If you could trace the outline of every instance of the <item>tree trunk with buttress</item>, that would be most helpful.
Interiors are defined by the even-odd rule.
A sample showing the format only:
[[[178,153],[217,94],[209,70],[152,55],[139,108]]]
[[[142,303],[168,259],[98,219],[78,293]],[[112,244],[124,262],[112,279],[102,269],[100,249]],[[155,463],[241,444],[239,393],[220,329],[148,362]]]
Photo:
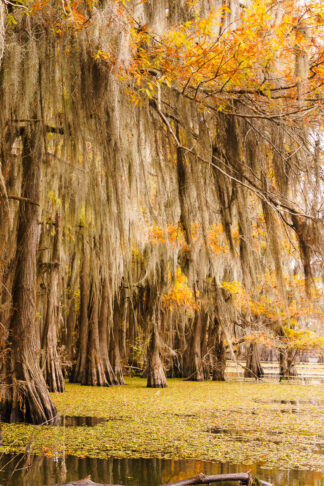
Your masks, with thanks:
[[[296,354],[295,350],[285,349],[287,348],[283,348],[279,350],[279,371],[280,381],[289,379],[297,376],[297,371],[295,365],[295,360]]]
[[[256,379],[261,378],[264,376],[264,372],[261,364],[258,346],[256,343],[250,343],[249,348],[248,346],[247,357],[246,366],[244,372],[244,377],[254,378]]]
[[[39,365],[40,353],[40,339],[36,316],[36,254],[39,237],[39,209],[38,205],[40,184],[41,162],[44,150],[41,133],[37,124],[32,123],[24,128],[22,136],[22,162],[23,170],[21,195],[29,201],[20,202],[18,222],[16,265],[12,296],[13,308],[12,317],[10,322],[9,343],[10,350],[6,360],[7,374],[5,386],[1,386],[1,417],[4,422],[18,422],[23,421],[36,424],[44,423],[53,424],[57,418],[57,412],[51,398]]]
[[[101,303],[99,323],[100,349],[101,358],[107,382],[110,385],[118,384],[109,358],[109,302],[108,287],[107,278],[103,278],[102,283],[102,290]]]
[[[160,354],[160,350],[161,346],[158,326],[157,319],[159,318],[153,315],[153,322],[151,336],[149,345],[148,350],[148,367],[147,388],[167,388],[167,382],[165,373]]]
[[[99,297],[98,278],[99,278],[97,266],[97,259],[94,248],[92,249],[91,262],[91,272],[92,276],[90,290],[88,310],[88,322],[89,326],[86,359],[86,371],[81,382],[82,385],[97,386],[107,386],[108,382],[105,375],[103,363],[101,357],[99,342]]]

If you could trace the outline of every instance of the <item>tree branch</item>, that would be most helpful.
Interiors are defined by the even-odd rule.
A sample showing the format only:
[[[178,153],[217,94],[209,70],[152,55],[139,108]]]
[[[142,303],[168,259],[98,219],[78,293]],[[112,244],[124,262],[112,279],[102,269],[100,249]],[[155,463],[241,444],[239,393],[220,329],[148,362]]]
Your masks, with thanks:
[[[40,206],[40,204],[30,199],[23,197],[11,195],[8,195],[8,199],[11,199],[16,200],[22,202],[28,203],[33,205]]]
[[[197,476],[193,478],[187,479],[173,483],[165,484],[161,486],[187,486],[201,484],[206,484],[227,481],[239,482],[247,486],[251,486],[254,484],[252,476],[248,473],[240,473],[226,474],[214,475],[208,476],[202,473]],[[264,486],[272,486],[271,484],[263,481],[259,480],[260,484]]]

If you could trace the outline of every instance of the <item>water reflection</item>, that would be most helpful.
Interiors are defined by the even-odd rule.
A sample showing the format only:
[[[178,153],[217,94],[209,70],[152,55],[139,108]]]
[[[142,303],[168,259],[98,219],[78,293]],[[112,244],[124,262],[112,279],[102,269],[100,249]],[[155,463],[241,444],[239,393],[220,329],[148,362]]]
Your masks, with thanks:
[[[265,372],[265,375],[259,381],[266,383],[270,383],[277,382],[281,384],[286,384],[319,385],[324,384],[324,377],[321,375],[300,375],[293,377],[280,379],[279,373],[269,373]],[[243,372],[231,371],[226,371],[225,376],[227,381],[256,382],[255,378],[244,378]]]
[[[93,416],[61,416],[58,425],[67,427],[82,426],[93,427],[99,424],[101,424],[107,422],[107,419]]]
[[[206,432],[217,435],[223,436],[223,440],[225,441],[229,439],[235,440],[236,442],[247,443],[255,443],[265,441],[264,437],[255,435],[255,431],[246,429],[244,431],[232,428],[225,429],[217,427],[213,427],[206,430]],[[320,435],[307,436],[312,438],[313,442],[312,442],[311,446],[314,453],[324,455],[324,443],[322,440],[324,436]],[[273,430],[268,430],[269,437],[268,442],[272,444],[281,445],[283,444],[279,437],[285,432]],[[320,486],[324,486],[324,480],[322,485]]]
[[[248,430],[243,431],[245,432],[234,429],[224,429],[216,427],[207,430],[207,432],[218,435],[223,435],[225,440],[228,438],[233,439],[238,442],[259,442],[263,440],[265,440],[261,437],[251,436],[251,435]],[[270,443],[276,444],[280,444],[281,442],[282,441],[272,439]],[[316,444],[316,448],[317,446],[319,444]]]
[[[2,455],[0,463],[0,486],[38,486],[78,480],[91,475],[91,479],[96,482],[138,486],[157,486],[163,483],[175,481],[196,475],[200,472],[207,474],[220,474],[249,471],[256,476],[277,486],[323,486],[324,482],[323,475],[319,472],[291,470],[263,469],[262,466],[225,464],[191,460],[132,459],[106,459],[78,458],[74,456],[66,456],[65,464],[61,458],[50,458],[42,456],[31,456],[29,459],[22,455],[18,456]],[[227,482],[222,485],[230,486],[231,483]]]
[[[257,399],[252,400],[256,403],[265,404],[277,404],[290,405],[299,407],[301,405],[311,405],[315,406],[324,405],[324,400],[317,399],[297,400],[283,400],[273,399],[269,400]]]

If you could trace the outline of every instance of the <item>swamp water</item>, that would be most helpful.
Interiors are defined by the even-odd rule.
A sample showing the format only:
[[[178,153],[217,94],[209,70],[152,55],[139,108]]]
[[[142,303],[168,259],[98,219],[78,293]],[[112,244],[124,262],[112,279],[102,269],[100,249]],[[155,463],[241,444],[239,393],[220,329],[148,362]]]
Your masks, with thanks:
[[[137,378],[126,378],[127,386],[97,389],[66,383],[66,394],[54,396],[62,417],[58,427],[35,427],[33,451],[43,455],[47,448],[51,456],[0,455],[0,486],[42,486],[82,479],[91,476],[92,480],[101,483],[140,486],[155,486],[195,476],[201,472],[208,474],[220,474],[249,471],[257,477],[276,486],[324,486],[324,475],[310,468],[322,470],[324,449],[323,411],[324,397],[322,387],[304,386],[304,382],[281,384],[269,384],[241,383],[244,379],[237,377],[239,382],[220,382],[191,383],[178,380],[169,380],[169,388],[162,391],[147,390],[145,380]],[[32,427],[25,425],[3,425],[3,452],[19,439],[20,447],[27,447]],[[170,456],[178,452],[179,440],[182,447],[181,452],[183,458],[201,448],[201,456],[208,454],[209,447],[216,451],[213,459],[201,460],[141,459],[137,457],[153,457],[162,451]],[[61,457],[56,456],[56,449],[62,453],[62,443],[71,455],[67,455],[64,463]],[[167,440],[161,442],[159,429],[165,431]],[[221,486],[238,486],[225,481]],[[106,458],[110,455],[124,457],[120,459]],[[227,463],[216,462],[228,456]],[[301,470],[294,469],[295,464],[301,464]],[[250,464],[237,464],[242,461],[250,460]],[[137,458],[124,458],[135,453]],[[89,458],[102,454],[105,458]],[[85,415],[77,416],[77,412]]]
[[[295,470],[266,469],[261,466],[208,462],[192,460],[132,459],[107,459],[80,458],[73,456],[66,456],[65,462],[60,458],[40,456],[32,456],[28,458],[23,455],[2,455],[0,462],[0,486],[40,486],[82,479],[90,475],[92,480],[96,482],[138,486],[157,486],[161,484],[195,476],[201,472],[208,474],[220,474],[249,471],[259,478],[269,482],[276,486],[324,486],[324,477],[320,472]],[[223,482],[225,483],[216,483],[222,486],[238,485],[237,483]]]

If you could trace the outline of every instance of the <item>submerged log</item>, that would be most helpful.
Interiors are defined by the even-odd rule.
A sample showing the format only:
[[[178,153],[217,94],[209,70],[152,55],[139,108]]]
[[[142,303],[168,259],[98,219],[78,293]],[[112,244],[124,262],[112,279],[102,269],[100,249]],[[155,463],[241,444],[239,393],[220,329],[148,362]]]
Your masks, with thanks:
[[[257,484],[253,481],[253,477],[248,473],[236,473],[230,474],[210,475],[208,476],[202,473],[199,474],[199,475],[193,478],[190,478],[173,483],[168,483],[160,486],[186,486],[202,484],[207,484],[221,482],[225,481],[240,482],[240,484],[248,486],[252,486],[258,484],[258,483],[264,486],[272,486],[271,484],[260,480]]]

